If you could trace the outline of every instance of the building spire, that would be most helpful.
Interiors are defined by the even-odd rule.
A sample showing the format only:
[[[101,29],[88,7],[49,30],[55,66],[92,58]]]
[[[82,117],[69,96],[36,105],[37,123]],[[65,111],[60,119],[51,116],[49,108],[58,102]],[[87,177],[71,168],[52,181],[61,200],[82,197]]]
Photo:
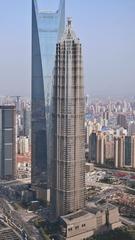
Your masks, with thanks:
[[[68,26],[69,27],[71,27],[72,23],[72,18],[70,17],[67,18]]]
[[[68,17],[67,20],[67,30],[68,34],[71,34],[72,26],[72,21],[71,17]]]
[[[73,18],[69,17],[67,19],[66,29],[62,37],[61,41],[70,40],[68,39],[73,40],[75,40],[73,41],[79,42],[79,40],[76,36],[74,30],[73,32],[72,23],[72,19]]]
[[[72,26],[72,19],[69,17],[68,16],[67,23],[67,30],[68,34],[71,34]]]

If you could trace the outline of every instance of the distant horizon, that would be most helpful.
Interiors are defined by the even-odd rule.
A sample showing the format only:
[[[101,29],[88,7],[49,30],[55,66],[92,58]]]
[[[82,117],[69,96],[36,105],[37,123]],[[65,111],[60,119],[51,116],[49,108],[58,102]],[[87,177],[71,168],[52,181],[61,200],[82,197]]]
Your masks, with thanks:
[[[107,100],[117,100],[115,101],[120,100],[128,100],[128,101],[130,100],[135,101],[135,94],[133,95],[120,96],[116,95],[104,95],[90,94],[85,93],[85,97],[88,97],[91,101],[91,99],[94,100],[92,99]],[[4,95],[0,94],[0,101],[3,98],[12,98],[10,99],[15,98],[19,96],[17,95],[13,95],[15,96],[9,95]],[[22,99],[26,99],[31,100],[31,96],[23,95],[19,95],[20,98]]]
[[[134,91],[135,87],[135,29],[134,25],[135,19],[135,0],[113,0],[108,2],[107,0],[85,0],[85,4],[80,0],[68,0],[66,4],[66,16],[72,16],[74,29],[83,46],[84,71],[85,87],[85,93],[93,96],[94,95],[98,96],[131,97],[135,95]],[[0,93],[3,95],[22,95],[30,97],[31,79],[31,0],[17,1],[19,0],[8,1],[10,0],[4,0],[1,4],[1,19],[0,23],[1,33],[1,40],[0,49],[1,53],[0,58],[0,72],[1,88]],[[59,4],[59,0],[39,0],[38,3],[40,9],[45,7],[46,10],[57,10]]]

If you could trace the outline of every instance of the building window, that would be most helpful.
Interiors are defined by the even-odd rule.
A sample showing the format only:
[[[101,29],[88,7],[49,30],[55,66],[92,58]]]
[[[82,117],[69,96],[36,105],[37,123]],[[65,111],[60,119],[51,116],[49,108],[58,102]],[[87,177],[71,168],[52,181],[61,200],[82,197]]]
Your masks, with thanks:
[[[85,227],[87,225],[83,224],[82,223],[82,227]]]

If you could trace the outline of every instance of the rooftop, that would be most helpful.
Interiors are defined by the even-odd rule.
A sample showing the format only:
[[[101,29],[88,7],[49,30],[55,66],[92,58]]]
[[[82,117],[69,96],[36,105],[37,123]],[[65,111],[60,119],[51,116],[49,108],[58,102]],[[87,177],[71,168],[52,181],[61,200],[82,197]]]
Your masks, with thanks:
[[[86,219],[93,218],[94,216],[93,214],[85,210],[78,210],[77,212],[69,214],[65,216],[60,217],[64,220],[62,221],[66,222],[68,224],[72,224],[82,220],[85,218]]]
[[[94,215],[98,213],[99,212],[105,212],[107,210],[112,210],[116,208],[117,208],[117,207],[109,203],[107,204],[103,204],[96,206],[91,206],[87,204],[86,211],[88,211],[90,213],[94,214]]]
[[[15,109],[16,108],[15,105],[9,105],[5,104],[7,105],[0,105],[0,109]]]

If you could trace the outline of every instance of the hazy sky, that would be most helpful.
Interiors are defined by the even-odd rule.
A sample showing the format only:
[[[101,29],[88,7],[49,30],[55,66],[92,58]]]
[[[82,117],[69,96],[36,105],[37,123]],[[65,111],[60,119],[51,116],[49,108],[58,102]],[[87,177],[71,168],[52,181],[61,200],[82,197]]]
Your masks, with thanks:
[[[80,38],[83,45],[84,57],[84,72],[86,93],[100,95],[135,95],[135,0],[66,0],[66,15],[72,17],[74,29]],[[30,95],[31,73],[31,0],[1,0],[0,7],[0,95]],[[59,2],[58,0],[38,0],[40,8],[44,8],[48,10],[56,10]]]

